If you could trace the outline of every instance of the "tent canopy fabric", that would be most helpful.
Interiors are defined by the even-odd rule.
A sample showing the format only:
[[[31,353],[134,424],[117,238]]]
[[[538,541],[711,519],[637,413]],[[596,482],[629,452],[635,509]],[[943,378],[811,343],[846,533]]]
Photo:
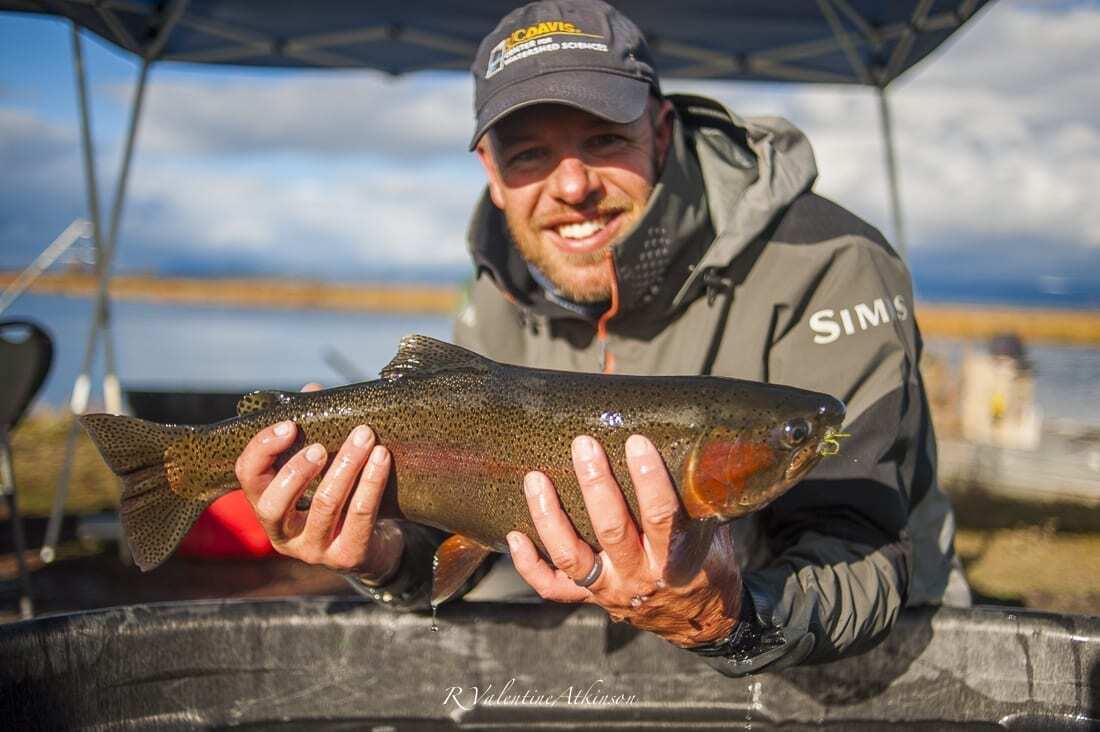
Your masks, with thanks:
[[[481,40],[510,9],[521,3],[508,0],[481,0],[466,4],[426,0],[384,3],[339,0],[0,0],[0,10],[58,14],[147,60],[278,67],[371,68],[394,74],[430,69],[467,69]],[[884,87],[929,54],[989,0],[728,0],[722,3],[711,0],[632,0],[615,3],[643,29],[657,54],[660,74],[670,77],[853,84]]]

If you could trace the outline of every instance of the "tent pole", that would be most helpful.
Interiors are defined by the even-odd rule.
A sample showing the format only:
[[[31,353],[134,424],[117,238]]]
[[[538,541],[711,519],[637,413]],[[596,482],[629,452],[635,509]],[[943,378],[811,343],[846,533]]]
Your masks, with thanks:
[[[26,560],[26,546],[22,516],[20,514],[15,484],[9,437],[6,426],[0,426],[0,497],[6,500],[12,526],[12,535],[19,577],[20,591],[19,605],[21,619],[33,618],[34,611],[30,573]]]
[[[118,379],[114,355],[113,341],[110,332],[110,310],[109,283],[113,261],[117,248],[117,242],[138,126],[140,121],[150,63],[148,59],[143,59],[137,85],[132,103],[128,133],[113,202],[103,270],[100,275],[97,299],[102,307],[102,322],[105,352],[104,398],[107,411],[115,414],[121,411],[121,390]]]
[[[900,192],[894,141],[892,120],[885,86],[878,86],[877,91],[879,106],[881,129],[890,200],[895,248],[903,260],[906,256],[907,244],[903,221]]]
[[[74,417],[86,411],[91,389],[91,369],[100,335],[104,340],[105,370],[103,388],[106,410],[116,413],[121,412],[121,390],[118,381],[110,329],[110,307],[109,284],[138,124],[140,119],[150,62],[144,58],[132,103],[127,139],[117,181],[107,241],[102,240],[97,193],[89,193],[96,243],[98,285],[92,323],[88,337],[81,371],[74,386],[70,407]],[[70,426],[64,459],[43,546],[40,553],[44,562],[53,562],[70,484],[78,427],[75,418]],[[78,29],[73,24],[74,62],[77,72],[81,104],[82,134],[86,170],[90,191],[96,191],[85,73]]]
[[[86,77],[79,26],[73,21],[71,27],[72,54],[77,87],[81,126],[81,142],[83,157],[85,182],[96,260],[96,275],[102,282],[105,256],[91,126]],[[74,418],[70,423],[62,466],[40,556],[47,563],[53,561],[70,480],[79,425]],[[74,384],[70,400],[70,409],[74,416],[84,413],[90,390],[90,375],[100,328],[99,310],[97,306],[88,333],[80,372]]]

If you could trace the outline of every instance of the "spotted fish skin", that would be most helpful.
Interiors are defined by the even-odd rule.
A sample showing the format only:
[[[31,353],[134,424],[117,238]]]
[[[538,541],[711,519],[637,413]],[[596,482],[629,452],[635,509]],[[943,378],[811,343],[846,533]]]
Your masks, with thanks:
[[[590,374],[523,368],[501,364],[450,344],[415,335],[403,338],[397,355],[375,381],[301,394],[262,391],[242,398],[239,417],[206,426],[162,425],[128,417],[88,414],[80,420],[124,485],[120,512],[124,531],[140,568],[150,570],[169,556],[198,516],[212,500],[236,488],[235,461],[254,434],[276,422],[290,419],[300,427],[296,448],[319,441],[333,456],[356,425],[369,424],[393,455],[393,472],[378,515],[418,522],[458,534],[494,551],[507,551],[506,533],[517,529],[538,541],[521,486],[526,471],[541,470],[551,478],[578,533],[593,546],[597,544],[571,463],[571,442],[577,434],[591,435],[602,443],[632,512],[637,516],[637,500],[625,463],[625,440],[634,433],[646,435],[661,453],[691,518],[728,520],[763,507],[800,479],[818,461],[821,439],[841,424],[845,407],[828,395],[787,387],[715,377],[655,377]],[[792,426],[807,428],[805,438],[792,443]]]

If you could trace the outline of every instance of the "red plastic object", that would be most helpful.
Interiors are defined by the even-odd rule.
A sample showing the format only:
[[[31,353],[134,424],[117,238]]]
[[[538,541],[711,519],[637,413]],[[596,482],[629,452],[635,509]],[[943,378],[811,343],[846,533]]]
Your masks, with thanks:
[[[274,554],[274,549],[241,490],[237,490],[215,500],[199,518],[179,546],[178,553],[187,556],[211,559],[263,558]]]

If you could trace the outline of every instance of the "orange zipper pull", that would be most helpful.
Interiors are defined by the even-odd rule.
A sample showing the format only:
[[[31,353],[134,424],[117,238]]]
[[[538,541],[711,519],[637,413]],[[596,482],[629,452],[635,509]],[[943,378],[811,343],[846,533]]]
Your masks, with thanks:
[[[599,319],[597,323],[597,337],[600,347],[600,367],[602,372],[609,374],[615,372],[615,355],[608,350],[608,343],[607,322],[618,314],[620,306],[618,284],[612,253],[609,248],[606,252],[606,260],[610,275],[611,289],[611,305]]]

